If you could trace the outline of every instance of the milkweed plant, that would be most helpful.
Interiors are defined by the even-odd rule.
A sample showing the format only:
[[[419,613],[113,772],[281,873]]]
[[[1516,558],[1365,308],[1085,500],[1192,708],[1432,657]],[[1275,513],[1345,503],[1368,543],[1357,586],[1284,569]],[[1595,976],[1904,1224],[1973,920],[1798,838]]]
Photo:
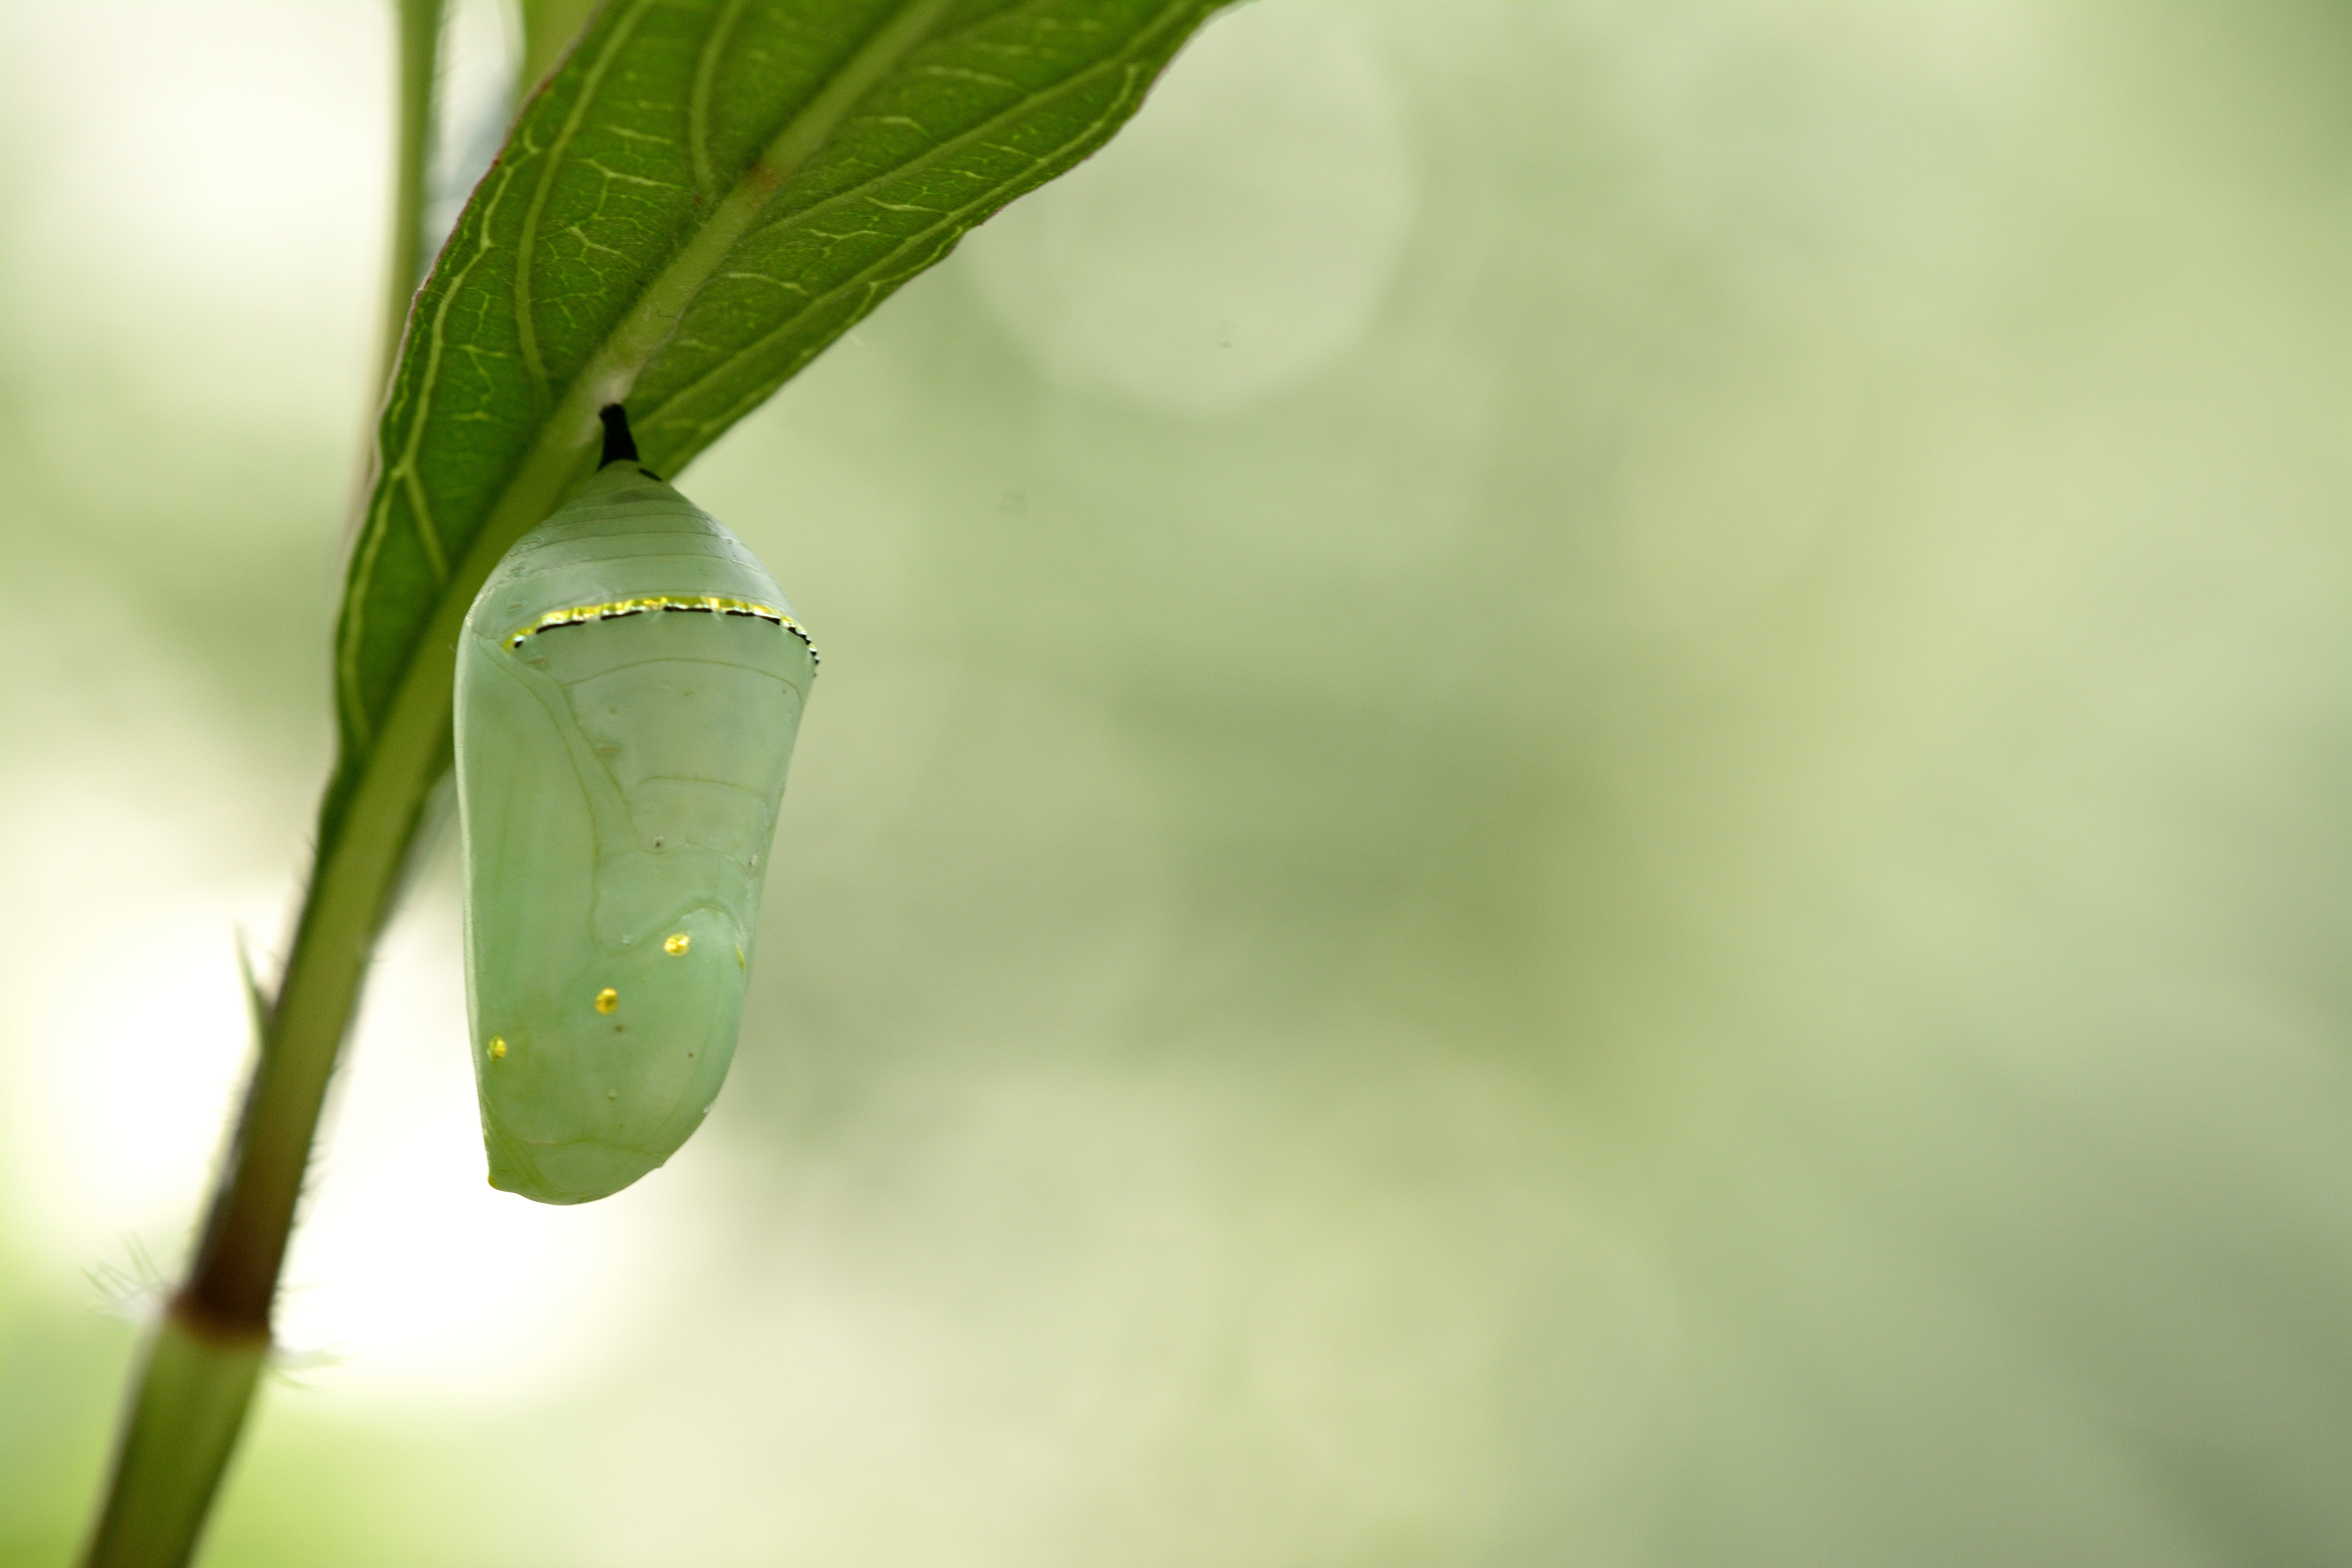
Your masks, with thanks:
[[[1218,0],[521,0],[524,90],[501,147],[428,266],[425,192],[443,0],[397,0],[398,120],[378,424],[327,672],[340,742],[317,817],[314,858],[281,972],[247,982],[256,1040],[250,1076],[192,1254],[140,1356],[85,1561],[92,1568],[166,1568],[189,1562],[272,1350],[272,1310],[324,1097],[431,796],[454,766],[465,851],[469,1031],[491,1184],[544,1203],[593,1201],[657,1168],[699,1124],[733,1055],[765,858],[817,655],[768,569],[670,483],[695,457],[978,223],[1102,147]]]

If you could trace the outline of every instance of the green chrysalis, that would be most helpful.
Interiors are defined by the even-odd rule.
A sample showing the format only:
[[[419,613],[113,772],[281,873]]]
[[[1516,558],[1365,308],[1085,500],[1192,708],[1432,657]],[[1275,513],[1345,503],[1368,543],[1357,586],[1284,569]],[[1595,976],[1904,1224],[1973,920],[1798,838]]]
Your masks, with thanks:
[[[465,869],[467,977],[474,1062],[491,1185],[544,1203],[572,1204],[610,1195],[663,1163],[698,1126],[722,1084],[735,1048],[768,849],[816,658],[772,577],[726,529],[640,465],[619,406],[607,408],[604,465],[565,504],[511,548],[473,602],[459,641],[455,688],[456,761]]]

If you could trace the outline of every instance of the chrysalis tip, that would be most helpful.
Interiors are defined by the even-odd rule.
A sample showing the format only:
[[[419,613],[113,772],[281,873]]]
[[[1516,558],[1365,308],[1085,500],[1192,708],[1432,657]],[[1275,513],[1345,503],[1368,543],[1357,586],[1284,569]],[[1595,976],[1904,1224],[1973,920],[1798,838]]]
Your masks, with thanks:
[[[625,412],[622,405],[615,403],[601,408],[598,414],[604,426],[604,438],[600,467],[624,461],[635,463],[638,458],[638,452],[629,427]]]

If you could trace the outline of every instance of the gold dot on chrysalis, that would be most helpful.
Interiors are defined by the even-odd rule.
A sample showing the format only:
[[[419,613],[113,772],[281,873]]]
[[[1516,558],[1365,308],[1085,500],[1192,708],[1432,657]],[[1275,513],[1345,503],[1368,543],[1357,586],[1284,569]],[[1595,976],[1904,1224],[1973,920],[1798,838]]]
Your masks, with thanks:
[[[739,944],[734,951],[740,971],[745,967],[745,956],[742,949]]]
[[[664,942],[664,952],[672,956],[681,956],[688,952],[690,945],[690,937],[688,933],[680,932],[668,936]]]
[[[493,1037],[489,1041],[487,1048],[488,1057],[494,1060],[504,1058],[508,1052],[507,1044],[502,1037]]]
[[[610,1014],[616,1010],[619,1001],[617,991],[610,986],[599,991],[594,999],[593,1006],[601,1014]]]

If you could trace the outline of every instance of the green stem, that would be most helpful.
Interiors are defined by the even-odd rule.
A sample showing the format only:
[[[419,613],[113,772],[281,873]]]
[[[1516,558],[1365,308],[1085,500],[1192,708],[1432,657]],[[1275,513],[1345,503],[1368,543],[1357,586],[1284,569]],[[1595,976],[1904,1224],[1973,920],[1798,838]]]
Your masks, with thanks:
[[[423,229],[435,113],[438,51],[444,0],[397,0],[398,90],[396,145],[393,208],[374,387],[380,392],[387,384],[397,355],[408,312],[426,264]]]
[[[516,100],[519,104],[548,76],[580,33],[596,6],[596,0],[521,0],[523,47],[516,84]]]
[[[173,1299],[147,1347],[85,1563],[87,1568],[176,1568],[189,1562],[232,1454],[271,1344],[271,1310],[320,1114],[375,936],[395,892],[403,859],[433,779],[441,769],[445,724],[394,721],[342,832],[320,858],[275,1003],[256,997],[257,1052],[245,1102],[186,1282]],[[422,232],[443,0],[397,0],[399,128],[377,385],[389,377],[425,260]]]
[[[234,1444],[270,1347],[267,1336],[220,1335],[187,1318],[175,1307],[160,1324],[146,1351],[110,1496],[87,1557],[88,1568],[163,1568],[187,1563]]]

